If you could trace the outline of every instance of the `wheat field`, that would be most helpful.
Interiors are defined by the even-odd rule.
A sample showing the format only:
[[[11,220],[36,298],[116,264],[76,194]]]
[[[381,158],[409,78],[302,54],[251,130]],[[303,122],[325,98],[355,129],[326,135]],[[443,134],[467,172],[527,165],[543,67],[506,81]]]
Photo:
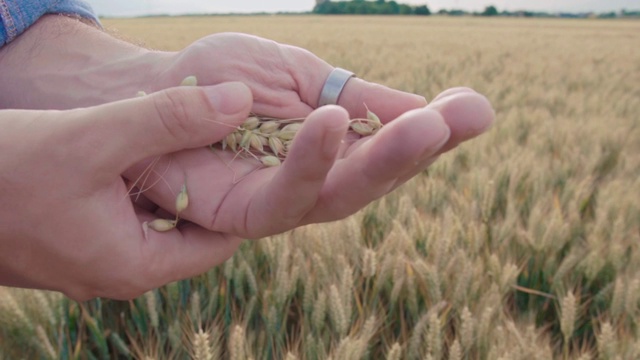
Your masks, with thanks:
[[[334,223],[308,226],[279,236],[244,243],[233,259],[199,277],[165,286],[130,302],[99,300],[76,304],[55,293],[0,288],[0,359],[36,358],[45,359],[417,359],[640,359],[640,39],[640,21],[418,17],[327,17],[297,16],[219,17],[107,19],[104,26],[119,36],[154,49],[177,50],[210,33],[232,31],[248,33],[307,48],[334,65],[349,69],[363,78],[431,98],[451,86],[469,86],[486,95],[496,108],[497,122],[487,134],[447,154],[422,175],[348,219]]]

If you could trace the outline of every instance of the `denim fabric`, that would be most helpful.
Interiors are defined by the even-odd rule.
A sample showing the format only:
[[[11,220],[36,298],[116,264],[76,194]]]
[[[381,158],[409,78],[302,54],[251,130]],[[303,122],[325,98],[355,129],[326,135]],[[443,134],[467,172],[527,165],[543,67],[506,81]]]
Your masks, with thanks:
[[[0,0],[0,47],[1,47],[13,40],[41,17],[46,14],[66,14],[86,18],[94,22],[99,25],[100,23],[89,4],[81,0]]]

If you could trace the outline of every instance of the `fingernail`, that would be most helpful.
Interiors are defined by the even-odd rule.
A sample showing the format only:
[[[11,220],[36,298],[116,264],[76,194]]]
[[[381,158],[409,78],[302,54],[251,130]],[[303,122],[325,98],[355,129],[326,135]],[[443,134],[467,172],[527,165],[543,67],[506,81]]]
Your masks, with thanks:
[[[231,82],[213,86],[205,87],[205,91],[211,103],[217,111],[223,114],[230,115],[236,114],[242,111],[246,111],[251,105],[252,99],[252,95],[250,90],[247,86],[240,82]]]
[[[434,148],[438,149],[448,142],[451,134],[451,130],[444,120],[439,112],[430,109],[426,111],[432,112],[432,119],[430,123],[431,127],[428,135],[426,135],[425,141],[430,142]]]

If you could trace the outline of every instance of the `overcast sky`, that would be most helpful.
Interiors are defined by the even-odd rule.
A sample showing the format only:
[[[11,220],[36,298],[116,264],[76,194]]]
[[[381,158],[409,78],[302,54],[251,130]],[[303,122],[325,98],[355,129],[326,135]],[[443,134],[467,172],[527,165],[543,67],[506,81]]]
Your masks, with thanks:
[[[133,16],[151,14],[217,13],[240,12],[271,12],[288,11],[295,12],[310,11],[315,4],[315,0],[275,0],[271,1],[255,0],[150,0],[87,0],[98,14],[102,16]],[[415,4],[427,4],[433,12],[443,8],[447,9],[482,10],[485,6],[494,5],[500,10],[524,10],[558,12],[564,11],[577,12],[594,12],[617,11],[623,9],[640,9],[640,0],[481,0],[395,0],[400,3]]]

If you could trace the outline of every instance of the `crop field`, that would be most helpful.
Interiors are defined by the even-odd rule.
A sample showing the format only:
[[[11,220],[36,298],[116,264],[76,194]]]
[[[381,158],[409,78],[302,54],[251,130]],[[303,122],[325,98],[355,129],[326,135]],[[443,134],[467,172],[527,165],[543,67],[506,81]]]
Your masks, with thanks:
[[[0,359],[36,358],[43,359],[381,359],[604,359],[615,360],[640,359],[640,45],[640,21],[415,17],[218,16],[103,20],[106,28],[120,37],[158,50],[177,50],[210,33],[229,31],[249,33],[309,49],[332,64],[352,70],[362,78],[432,98],[449,87],[468,86],[488,96],[496,111],[497,123],[488,133],[445,155],[428,170],[399,189],[343,221],[300,228],[278,236],[244,243],[231,260],[199,277],[168,285],[129,302],[98,300],[78,304],[53,293],[0,288]]]

